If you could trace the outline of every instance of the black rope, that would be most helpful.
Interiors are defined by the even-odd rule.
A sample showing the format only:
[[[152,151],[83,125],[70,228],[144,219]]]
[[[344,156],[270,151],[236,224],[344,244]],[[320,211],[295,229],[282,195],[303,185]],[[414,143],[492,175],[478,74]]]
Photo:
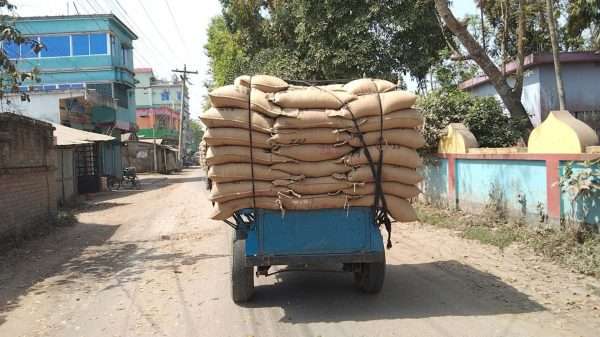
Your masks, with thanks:
[[[380,215],[378,218],[379,225],[383,224],[385,227],[388,234],[387,247],[388,249],[392,248],[391,233],[392,231],[391,222],[387,205],[387,201],[384,194],[382,185],[383,177],[382,173],[383,167],[384,157],[383,144],[384,140],[383,133],[383,110],[380,93],[376,89],[380,114],[379,115],[380,122],[378,148],[379,152],[379,160],[377,168],[377,173],[375,191],[375,202],[376,208],[379,204],[379,200],[381,203]],[[372,81],[375,87],[377,87],[376,83]]]
[[[251,75],[249,81],[248,104],[248,120],[250,148],[250,160],[251,172],[252,194],[252,204],[253,212],[256,213],[256,205],[255,182],[254,168],[253,147],[253,143],[252,120],[251,98],[252,90],[252,77]]]

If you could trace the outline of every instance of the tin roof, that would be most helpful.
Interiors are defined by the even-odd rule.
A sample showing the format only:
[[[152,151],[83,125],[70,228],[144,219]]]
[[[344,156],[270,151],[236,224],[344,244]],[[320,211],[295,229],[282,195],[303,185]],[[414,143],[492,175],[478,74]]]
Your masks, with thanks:
[[[96,142],[100,142],[111,141],[115,139],[114,137],[105,135],[76,129],[64,126],[56,123],[52,123],[55,129],[54,132],[54,136],[57,140],[57,146],[64,146],[84,144],[90,144]]]

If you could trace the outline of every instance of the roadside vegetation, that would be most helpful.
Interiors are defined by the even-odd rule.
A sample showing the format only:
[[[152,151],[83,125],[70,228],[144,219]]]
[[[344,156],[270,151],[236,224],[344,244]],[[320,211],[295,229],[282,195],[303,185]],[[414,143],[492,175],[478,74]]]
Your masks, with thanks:
[[[586,227],[572,224],[564,224],[555,228],[546,226],[535,226],[526,224],[523,220],[510,220],[492,213],[488,209],[481,215],[468,214],[458,210],[450,210],[437,208],[421,203],[415,207],[422,222],[435,226],[452,230],[465,239],[474,240],[489,245],[495,246],[502,250],[513,244],[521,244],[532,249],[537,253],[554,261],[575,272],[600,278],[600,235],[593,230]]]

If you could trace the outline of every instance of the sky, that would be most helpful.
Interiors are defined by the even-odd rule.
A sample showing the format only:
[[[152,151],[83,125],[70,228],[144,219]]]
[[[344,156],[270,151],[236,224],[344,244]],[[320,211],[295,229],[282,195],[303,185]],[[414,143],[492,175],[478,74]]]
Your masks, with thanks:
[[[192,70],[197,70],[200,74],[191,76],[190,97],[191,118],[197,118],[201,112],[204,97],[206,93],[204,85],[209,76],[208,59],[204,52],[207,36],[206,32],[212,18],[220,13],[220,6],[218,0],[77,0],[73,1],[51,0],[47,1],[33,0],[11,0],[17,7],[18,16],[57,15],[75,14],[74,3],[80,14],[107,13],[114,13],[140,37],[134,44],[134,67],[152,67],[157,77],[168,79],[172,76],[171,69],[182,68],[185,63]],[[468,13],[476,13],[476,8],[473,0],[453,0],[453,8],[455,15],[461,17]]]

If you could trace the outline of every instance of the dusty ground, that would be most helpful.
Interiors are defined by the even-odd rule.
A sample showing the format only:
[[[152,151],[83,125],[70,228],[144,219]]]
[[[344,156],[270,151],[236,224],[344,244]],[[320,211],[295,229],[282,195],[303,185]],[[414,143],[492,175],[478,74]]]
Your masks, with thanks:
[[[559,268],[522,248],[512,247],[502,253],[496,248],[458,238],[454,233],[424,225],[402,225],[395,228],[393,249],[387,253],[388,263],[385,287],[379,296],[367,296],[354,290],[350,275],[326,273],[290,273],[258,280],[254,303],[242,307],[234,304],[229,296],[229,228],[222,223],[206,220],[210,209],[200,171],[189,170],[181,174],[162,178],[151,176],[144,178],[143,191],[121,191],[96,197],[79,215],[80,224],[58,230],[50,236],[26,243],[24,247],[0,255],[0,336],[324,336],[598,336],[600,329],[600,282]]]

